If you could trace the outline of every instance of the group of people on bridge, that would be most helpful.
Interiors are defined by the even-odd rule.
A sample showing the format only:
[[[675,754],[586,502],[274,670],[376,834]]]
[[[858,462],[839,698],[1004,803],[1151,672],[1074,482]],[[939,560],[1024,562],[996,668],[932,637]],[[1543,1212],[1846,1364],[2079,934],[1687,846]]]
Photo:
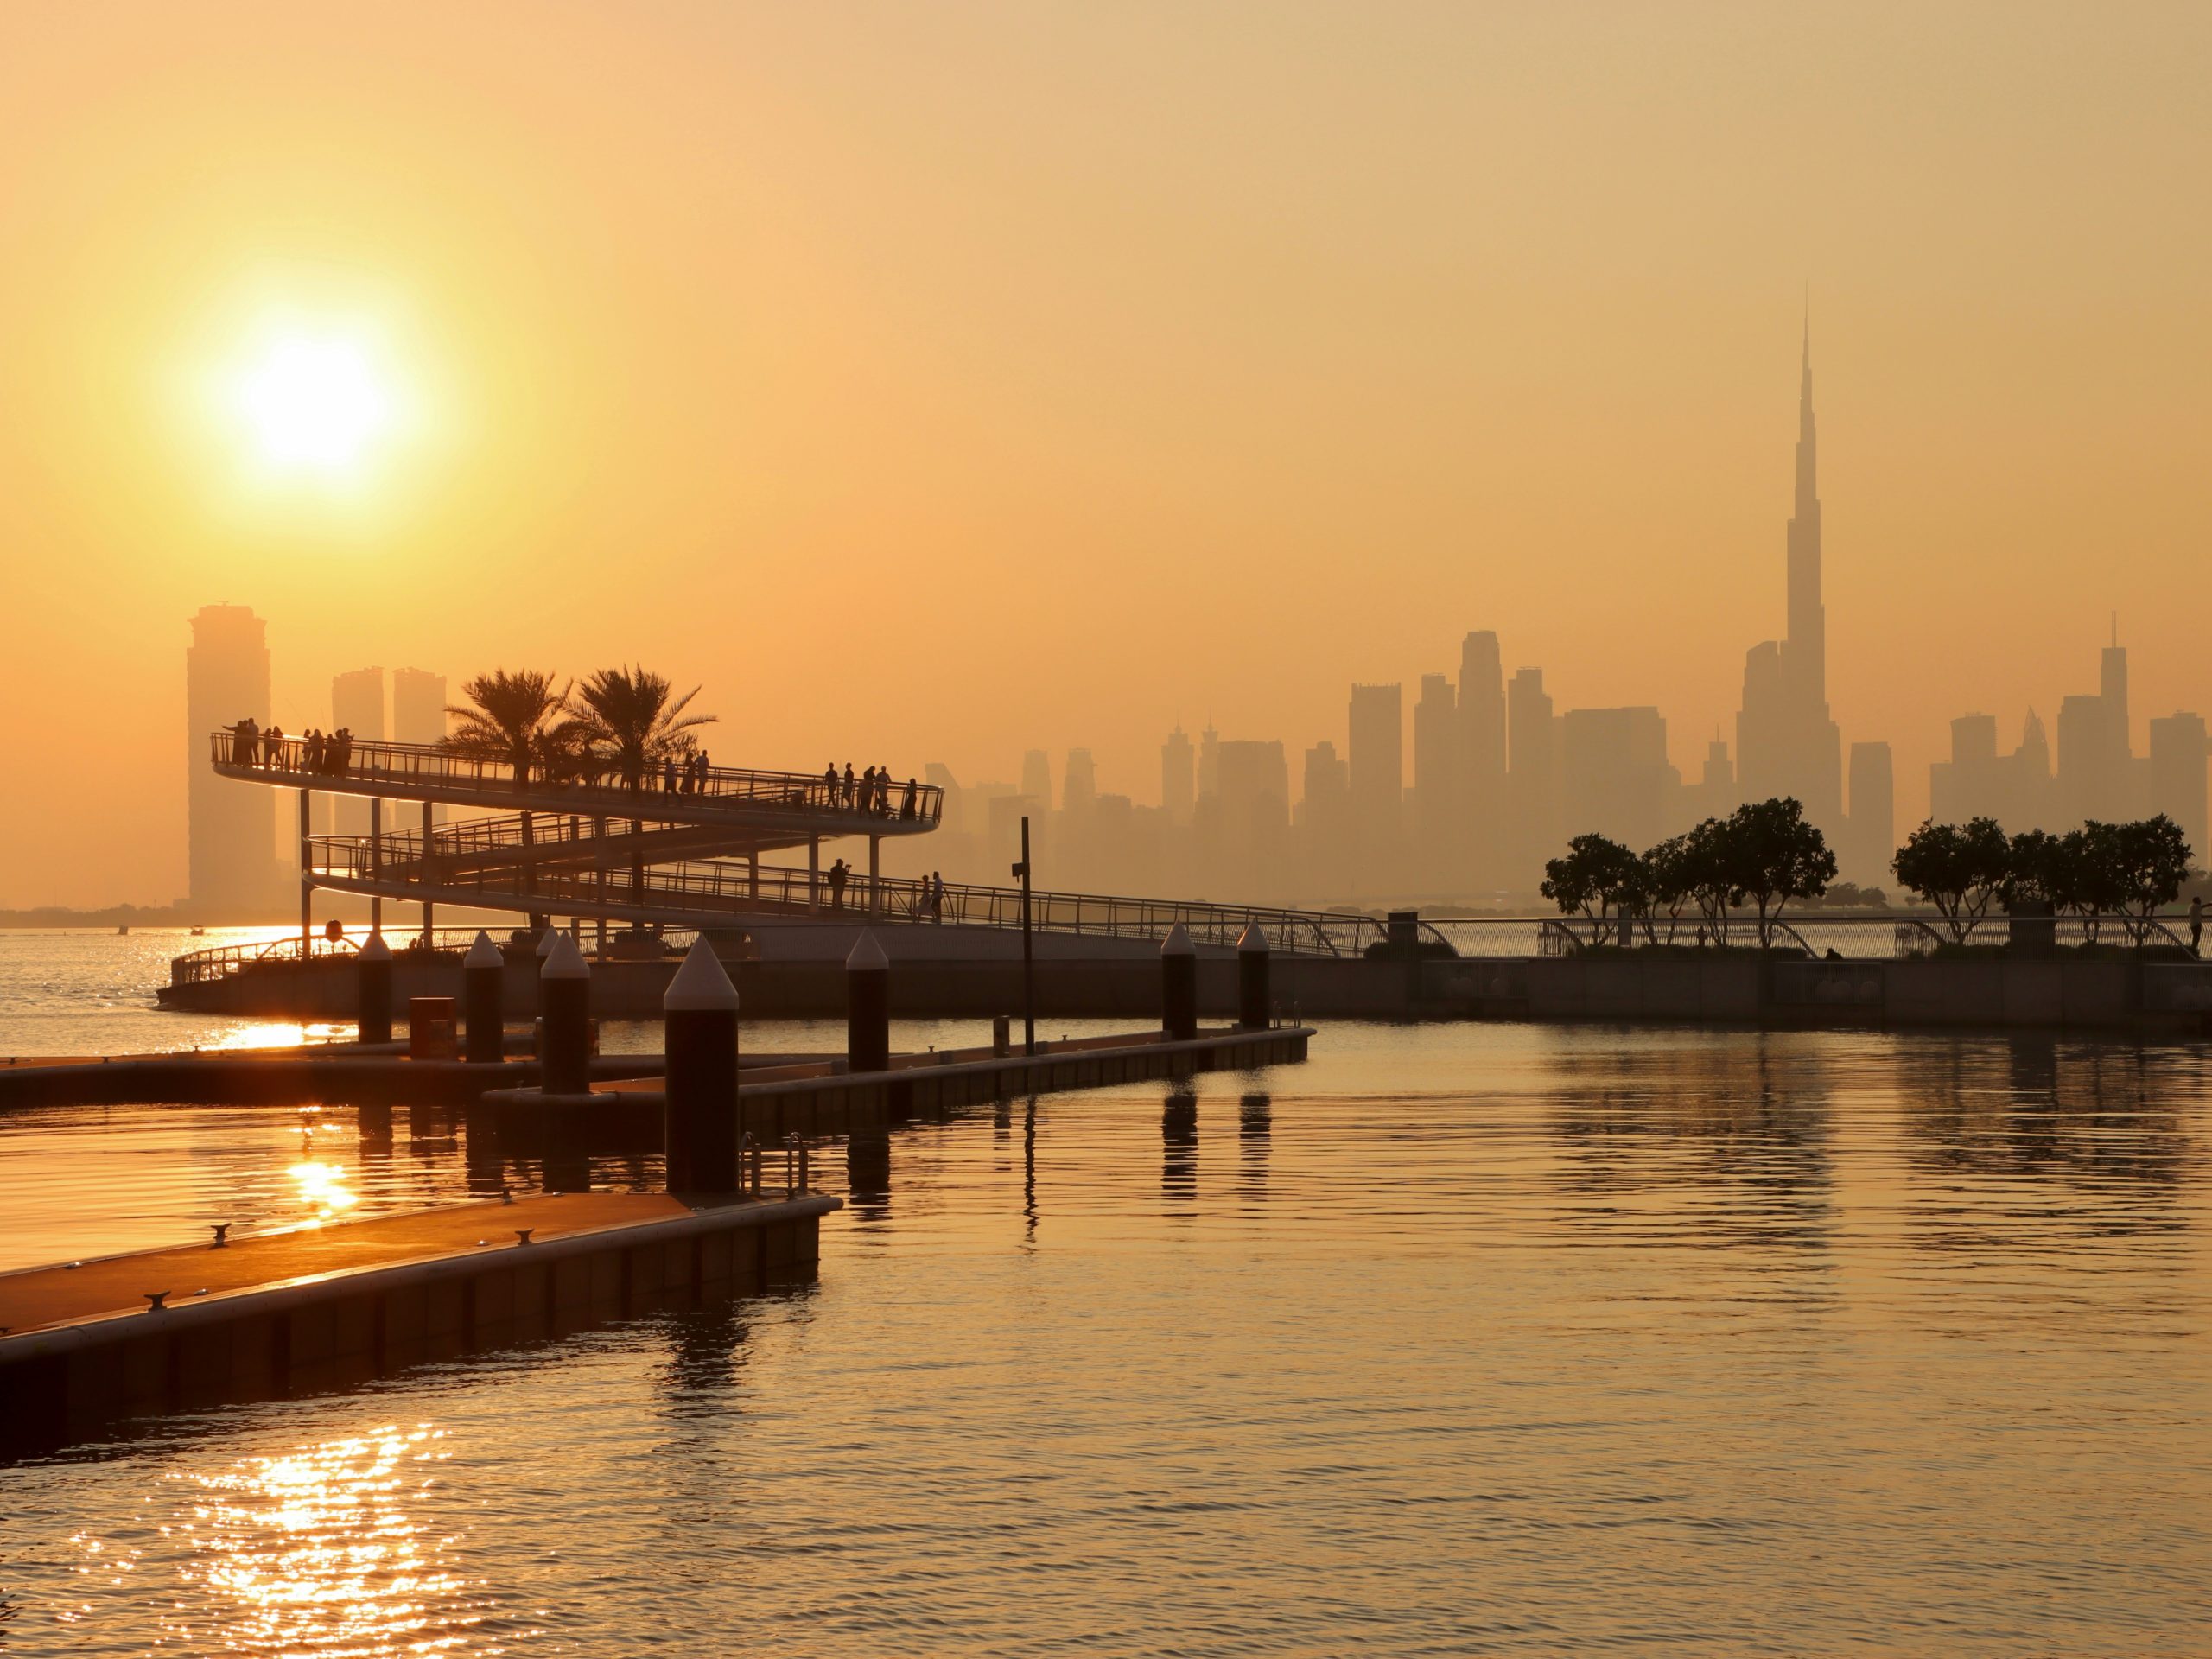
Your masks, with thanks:
[[[232,725],[233,764],[290,769],[290,759],[285,747],[289,740],[281,727],[272,725],[264,733],[250,715]],[[341,775],[350,768],[353,737],[348,728],[329,734],[311,728],[300,739],[302,752],[298,771],[327,775]]]
[[[857,777],[850,762],[844,765],[842,774],[834,761],[826,767],[820,782],[827,806],[876,817],[912,820],[919,812],[920,785],[911,776],[902,786],[894,784],[887,767],[869,766]],[[902,797],[895,809],[892,798],[894,790]]]
[[[911,918],[918,921],[943,921],[946,888],[940,872],[933,871],[915,884],[910,907]],[[851,866],[841,856],[823,874],[833,912],[843,911],[845,889],[853,874]]]

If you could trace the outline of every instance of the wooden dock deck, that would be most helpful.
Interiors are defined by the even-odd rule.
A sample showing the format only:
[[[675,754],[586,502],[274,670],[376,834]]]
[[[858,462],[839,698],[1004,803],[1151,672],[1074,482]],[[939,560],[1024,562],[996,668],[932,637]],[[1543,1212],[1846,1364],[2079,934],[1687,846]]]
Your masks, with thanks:
[[[780,1277],[810,1274],[818,1257],[818,1218],[842,1205],[835,1196],[782,1192],[691,1202],[669,1193],[588,1192],[454,1205],[366,1220],[239,1237],[219,1249],[207,1242],[0,1274],[0,1450],[35,1450],[97,1434],[121,1418],[349,1385],[395,1369],[499,1344],[559,1334],[677,1300],[760,1290]]]

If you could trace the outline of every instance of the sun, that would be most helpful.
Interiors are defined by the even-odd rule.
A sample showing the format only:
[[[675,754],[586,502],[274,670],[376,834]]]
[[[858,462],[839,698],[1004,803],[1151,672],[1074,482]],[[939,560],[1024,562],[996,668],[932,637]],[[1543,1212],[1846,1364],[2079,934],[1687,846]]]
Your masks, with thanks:
[[[228,402],[251,456],[270,472],[355,481],[398,430],[404,411],[399,385],[372,338],[361,331],[288,326],[267,332],[247,350],[232,378]]]

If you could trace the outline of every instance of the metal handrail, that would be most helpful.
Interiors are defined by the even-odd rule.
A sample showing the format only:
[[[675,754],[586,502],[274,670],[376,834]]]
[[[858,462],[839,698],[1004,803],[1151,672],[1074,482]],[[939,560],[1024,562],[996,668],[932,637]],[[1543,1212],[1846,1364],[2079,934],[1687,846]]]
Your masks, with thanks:
[[[946,883],[941,892],[927,879],[849,875],[840,891],[825,874],[791,867],[709,860],[632,866],[531,868],[529,892],[524,893],[520,867],[495,865],[451,870],[395,855],[397,837],[317,836],[308,842],[311,870],[317,880],[403,888],[423,884],[495,908],[569,910],[614,904],[633,908],[652,901],[673,908],[714,909],[737,914],[817,915],[831,919],[865,918],[933,925],[1016,928],[1021,913],[1020,889]],[[1046,891],[1031,893],[1032,925],[1042,931],[1161,939],[1179,922],[1198,943],[1233,946],[1248,925],[1257,924],[1274,950],[1306,955],[1358,956],[1372,942],[1388,938],[1385,922],[1363,914]],[[1425,938],[1450,947],[1435,926],[1422,923]]]
[[[355,955],[370,934],[360,930],[334,939],[319,931],[305,938],[295,931],[255,944],[209,947],[170,958],[170,984],[179,986],[219,981],[262,965],[293,964],[309,958],[335,958]],[[433,928],[428,954],[443,957],[464,956],[480,930],[474,927]],[[404,956],[423,951],[421,929],[393,929],[387,937],[394,950]],[[671,927],[661,935],[672,949],[680,949],[694,931]]]
[[[261,775],[342,791],[346,780],[385,784],[544,790],[594,804],[607,815],[679,822],[684,803],[774,806],[846,816],[865,824],[934,826],[942,819],[943,788],[911,780],[890,785],[866,806],[828,776],[711,766],[705,769],[696,787],[669,791],[658,786],[658,774],[630,788],[606,766],[594,763],[584,772],[550,777],[527,767],[520,778],[508,760],[468,753],[447,744],[412,744],[370,740],[347,740],[342,766],[309,765],[309,747],[302,737],[221,729],[209,734],[213,766],[227,775]]]

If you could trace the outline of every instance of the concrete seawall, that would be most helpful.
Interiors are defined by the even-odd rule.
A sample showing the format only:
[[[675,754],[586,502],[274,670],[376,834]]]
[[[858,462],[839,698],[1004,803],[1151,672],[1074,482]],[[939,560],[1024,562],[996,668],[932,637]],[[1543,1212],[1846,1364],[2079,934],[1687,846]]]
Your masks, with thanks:
[[[1716,952],[1707,955],[1373,960],[1276,956],[1273,966],[1274,1001],[1281,1014],[1302,1018],[1586,1020],[1697,1023],[2108,1030],[2166,1036],[2205,1035],[2212,1007],[2212,964],[2102,958],[1775,960]],[[1035,978],[1039,1018],[1159,1018],[1160,982],[1157,958],[1076,960],[1040,960]],[[988,961],[893,963],[892,1012],[906,1017],[982,1018],[1019,1008],[1022,992],[1018,963]],[[353,1006],[353,969],[345,961],[271,969],[204,990],[206,1007],[243,1014],[345,1020]],[[836,963],[732,963],[747,1018],[842,1018],[844,972]],[[594,970],[593,1010],[602,1018],[655,1018],[674,963],[617,963]],[[1202,954],[1198,964],[1200,1008],[1211,1018],[1234,1014],[1237,967],[1230,954]],[[459,971],[429,963],[402,965],[398,995],[456,995]],[[529,1007],[520,990],[512,1007],[519,1018]]]

